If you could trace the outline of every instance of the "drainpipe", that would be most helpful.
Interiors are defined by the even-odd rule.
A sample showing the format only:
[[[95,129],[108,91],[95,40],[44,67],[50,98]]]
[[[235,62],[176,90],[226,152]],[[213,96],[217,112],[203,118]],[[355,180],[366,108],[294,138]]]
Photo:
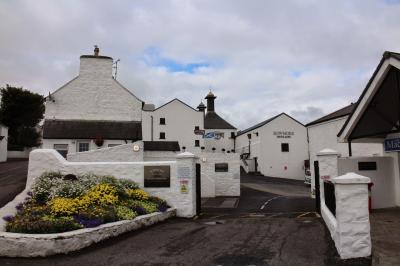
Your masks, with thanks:
[[[352,157],[352,153],[351,140],[348,140],[348,149],[349,157]]]
[[[154,138],[153,135],[153,126],[154,128],[153,123],[153,116],[151,116],[151,140],[152,142]]]

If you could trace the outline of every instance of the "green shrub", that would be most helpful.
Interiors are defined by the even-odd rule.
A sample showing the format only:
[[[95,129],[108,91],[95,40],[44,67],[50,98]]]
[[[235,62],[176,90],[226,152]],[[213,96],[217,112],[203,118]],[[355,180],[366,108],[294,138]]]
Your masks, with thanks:
[[[57,217],[45,216],[39,219],[28,219],[19,217],[15,219],[11,222],[7,223],[6,228],[7,232],[24,233],[32,234],[37,233],[56,233],[69,231],[79,229],[84,227],[74,221],[73,217]]]
[[[131,220],[137,217],[137,213],[135,212],[131,209],[125,206],[123,206],[119,205],[115,207],[117,216],[119,220]]]

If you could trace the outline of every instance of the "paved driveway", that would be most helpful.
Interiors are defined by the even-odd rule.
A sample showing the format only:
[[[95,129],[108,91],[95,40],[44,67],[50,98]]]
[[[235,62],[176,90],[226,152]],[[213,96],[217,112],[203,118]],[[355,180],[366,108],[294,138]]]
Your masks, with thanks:
[[[4,206],[8,202],[10,201],[24,189],[25,187],[27,175],[28,161],[26,160],[12,160],[4,163],[0,163],[0,206]]]
[[[293,196],[275,194],[267,192],[263,189],[254,189],[242,185],[242,196],[233,208],[203,208],[203,214],[197,219],[184,219],[174,218],[146,229],[133,232],[96,244],[83,250],[66,255],[58,255],[46,258],[25,259],[15,258],[0,258],[0,265],[150,265],[370,265],[370,260],[342,261],[340,260],[329,234],[320,218],[316,217],[313,211],[314,205],[311,199],[297,195],[297,190],[308,189],[288,182],[288,186],[287,191],[295,191]],[[266,179],[248,178],[245,182],[259,185],[265,183]],[[0,182],[6,181],[10,179],[0,177]]]

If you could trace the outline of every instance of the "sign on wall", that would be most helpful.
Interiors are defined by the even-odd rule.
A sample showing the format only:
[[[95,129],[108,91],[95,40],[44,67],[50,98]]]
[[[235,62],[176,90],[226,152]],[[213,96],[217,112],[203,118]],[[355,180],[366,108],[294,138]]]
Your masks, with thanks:
[[[182,180],[178,181],[180,182],[180,190],[181,194],[187,194],[189,190],[188,187],[188,182],[190,181],[186,180]]]
[[[275,136],[278,138],[292,138],[290,137],[294,136],[294,132],[292,131],[274,131],[273,134]]]
[[[213,132],[209,132],[205,134],[204,133],[204,138],[213,139],[220,140],[218,139],[224,138],[224,133],[222,132],[215,131]]]
[[[385,152],[391,152],[400,151],[400,138],[394,138],[390,139],[386,139],[384,142],[384,148]]]
[[[144,187],[170,187],[170,166],[168,165],[166,166],[144,166]]]

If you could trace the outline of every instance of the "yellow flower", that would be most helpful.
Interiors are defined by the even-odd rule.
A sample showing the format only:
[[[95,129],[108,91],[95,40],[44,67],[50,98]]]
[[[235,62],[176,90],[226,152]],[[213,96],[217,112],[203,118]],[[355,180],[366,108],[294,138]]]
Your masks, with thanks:
[[[140,189],[129,189],[126,191],[129,197],[134,199],[141,200],[147,200],[149,196],[148,195],[144,190]]]
[[[49,202],[49,204],[51,209],[51,213],[54,215],[65,216],[69,216],[77,213],[79,210],[76,199],[65,198],[57,197],[59,198],[55,198]]]

